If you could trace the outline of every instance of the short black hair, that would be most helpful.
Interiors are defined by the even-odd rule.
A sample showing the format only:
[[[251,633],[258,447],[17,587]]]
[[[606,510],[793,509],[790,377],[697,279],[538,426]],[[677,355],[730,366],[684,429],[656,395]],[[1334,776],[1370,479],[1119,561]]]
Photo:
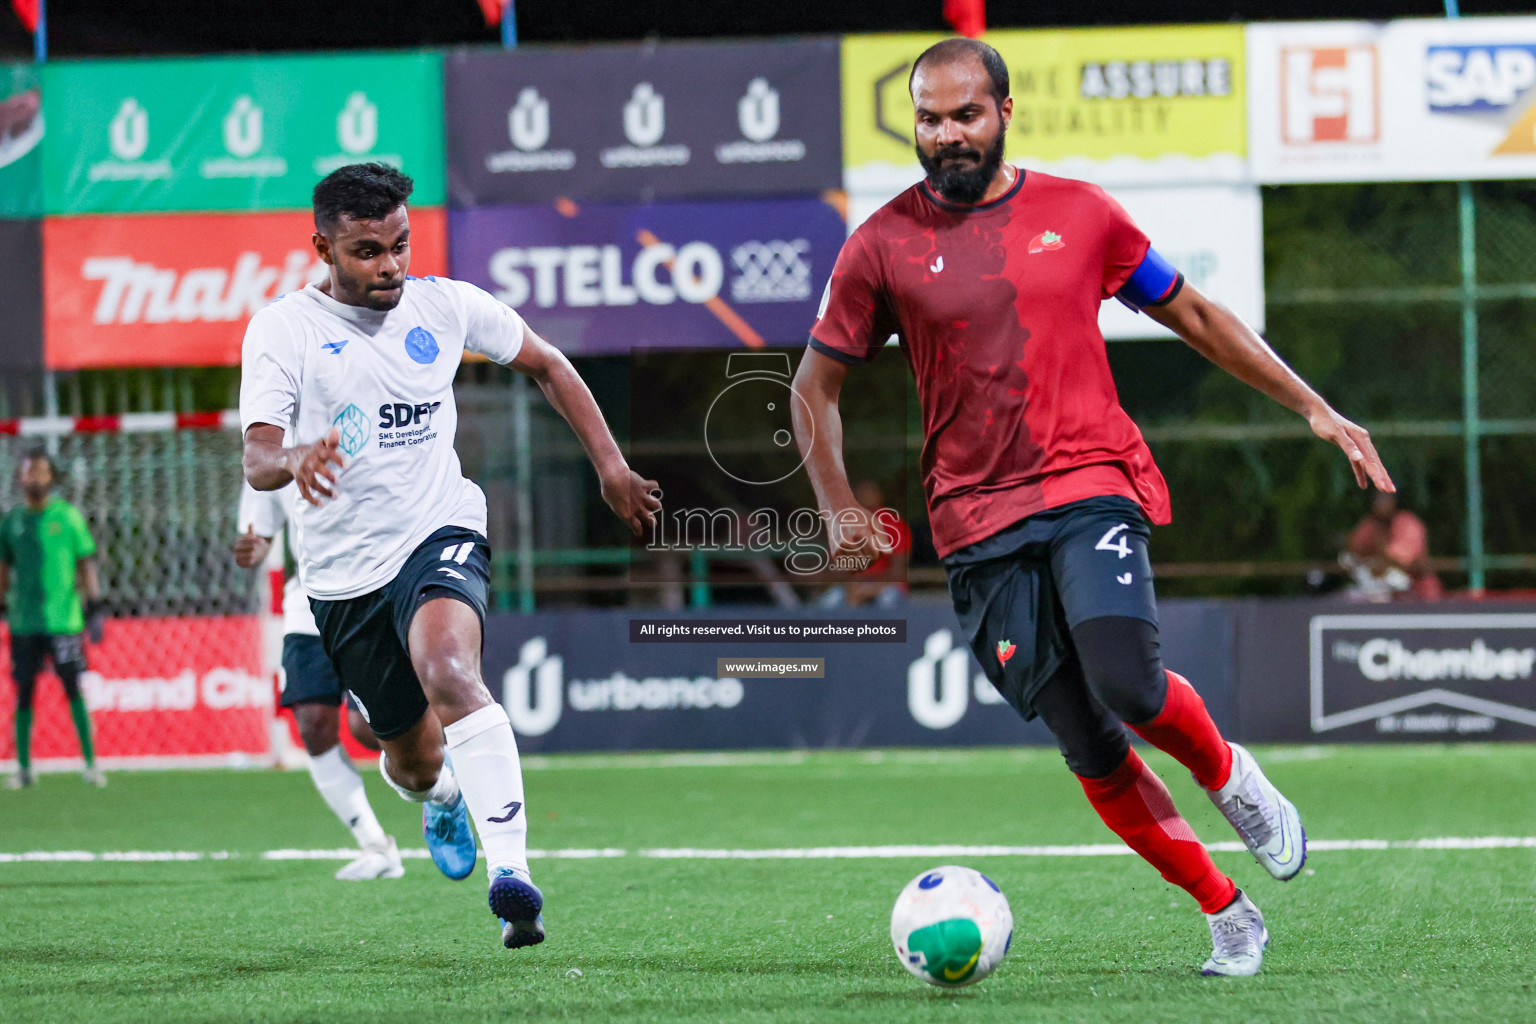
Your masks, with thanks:
[[[940,41],[926,49],[913,63],[908,82],[909,95],[917,71],[927,64],[951,64],[967,58],[974,58],[980,62],[989,76],[992,96],[999,106],[1009,94],[1010,85],[1009,72],[1005,61],[996,49],[980,40],[963,37],[955,37]]]
[[[344,215],[357,219],[372,220],[383,218],[405,203],[414,190],[413,180],[394,167],[381,163],[373,162],[345,165],[328,175],[315,186],[312,197],[316,229],[323,234],[333,229],[339,218]]]
[[[19,476],[22,466],[28,461],[42,461],[48,465],[51,477],[57,479],[59,475],[58,468],[45,445],[37,444],[26,449],[21,459],[16,465],[16,470]]]

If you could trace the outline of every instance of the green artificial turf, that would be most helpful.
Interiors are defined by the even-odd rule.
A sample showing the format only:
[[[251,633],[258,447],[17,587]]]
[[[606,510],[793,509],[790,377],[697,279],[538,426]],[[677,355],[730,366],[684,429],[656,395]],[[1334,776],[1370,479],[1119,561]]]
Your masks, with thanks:
[[[180,863],[0,863],[0,1019],[7,1022],[354,1021],[922,1021],[1095,1022],[1528,1021],[1536,1018],[1536,848],[1313,852],[1307,874],[1284,886],[1269,880],[1245,853],[1215,855],[1264,910],[1274,937],[1260,978],[1200,979],[1194,971],[1210,950],[1207,931],[1192,902],[1134,857],[967,857],[1008,893],[1017,923],[1012,952],[991,979],[957,993],[924,987],[898,965],[886,935],[895,893],[934,858],[757,860],[658,859],[638,855],[649,848],[758,849],[897,844],[1111,844],[1054,751],[860,751],[720,759],[650,756],[530,759],[527,781],[533,847],[624,849],[623,858],[534,860],[535,877],[547,894],[548,942],[531,950],[501,950],[479,874],[455,884],[414,858],[402,880],[343,884],[329,878],[340,862],[263,860],[263,850],[335,848],[348,843],[302,772],[117,773],[101,792],[70,776],[48,776],[32,791],[0,792],[0,854],[34,850],[230,852],[231,858]],[[1271,776],[1302,809],[1312,839],[1409,839],[1451,836],[1536,835],[1536,746],[1422,747],[1258,750]],[[1229,841],[1231,833],[1176,765],[1150,756],[1202,837]],[[413,811],[366,772],[375,809],[403,846],[421,846]]]

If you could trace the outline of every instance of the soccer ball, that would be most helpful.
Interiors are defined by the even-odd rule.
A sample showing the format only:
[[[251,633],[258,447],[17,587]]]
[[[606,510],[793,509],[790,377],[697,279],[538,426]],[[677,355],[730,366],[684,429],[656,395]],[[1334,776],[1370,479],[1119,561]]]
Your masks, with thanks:
[[[910,882],[898,896],[892,913],[891,936],[898,959],[912,974],[932,985],[949,988],[965,987],[986,978],[1002,961],[1011,943],[1013,920],[1008,901],[997,885],[979,872],[962,866],[940,866],[925,872]]]

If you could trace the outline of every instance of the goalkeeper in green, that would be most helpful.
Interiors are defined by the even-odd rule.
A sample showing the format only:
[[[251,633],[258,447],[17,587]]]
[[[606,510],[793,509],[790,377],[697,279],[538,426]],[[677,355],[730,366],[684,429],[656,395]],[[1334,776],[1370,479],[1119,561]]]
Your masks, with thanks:
[[[105,786],[105,777],[95,763],[90,717],[80,690],[80,676],[86,668],[84,638],[88,631],[93,642],[101,641],[100,584],[94,561],[96,545],[78,508],[51,493],[56,478],[53,463],[45,450],[35,448],[23,458],[18,472],[25,503],[12,508],[0,522],[0,599],[8,600],[12,670],[17,689],[15,736],[19,772],[7,781],[11,789],[33,784],[30,753],[33,695],[37,675],[50,660],[66,691],[85,764],[83,779],[94,786]]]

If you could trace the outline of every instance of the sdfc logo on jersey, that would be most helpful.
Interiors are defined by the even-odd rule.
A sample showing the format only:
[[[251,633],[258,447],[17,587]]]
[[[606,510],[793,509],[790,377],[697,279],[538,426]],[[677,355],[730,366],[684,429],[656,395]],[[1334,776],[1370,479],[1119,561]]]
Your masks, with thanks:
[[[1373,143],[1380,139],[1379,92],[1379,62],[1377,49],[1373,44],[1341,47],[1285,48],[1281,56],[1281,125],[1283,142],[1293,145],[1328,143]]]
[[[355,456],[367,444],[371,434],[371,420],[354,404],[350,404],[333,419],[333,425],[340,430],[340,448],[346,455]]]

